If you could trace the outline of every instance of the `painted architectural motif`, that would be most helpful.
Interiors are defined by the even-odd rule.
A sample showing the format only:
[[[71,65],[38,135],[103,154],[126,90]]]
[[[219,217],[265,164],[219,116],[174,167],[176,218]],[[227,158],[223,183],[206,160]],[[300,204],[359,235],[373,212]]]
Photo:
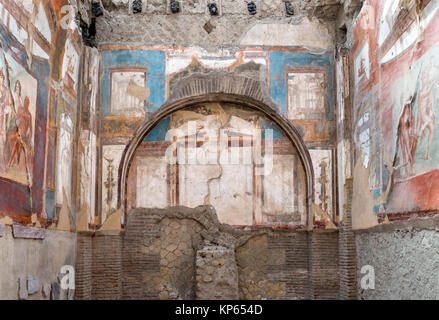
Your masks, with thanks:
[[[133,113],[127,108],[123,110],[129,95],[126,88],[115,88],[114,75],[125,76],[125,85],[134,84],[136,72],[140,78],[135,88],[144,93],[146,103],[146,113],[153,112],[170,93],[170,88],[176,85],[180,79],[192,73],[213,70],[232,71],[244,63],[252,62],[258,65],[262,73],[266,73],[273,100],[280,101],[281,112],[285,114],[301,132],[309,146],[325,149],[314,153],[313,163],[317,165],[315,180],[317,190],[316,205],[333,221],[337,221],[333,158],[335,123],[332,89],[332,60],[330,54],[317,55],[293,51],[243,49],[235,51],[208,52],[196,47],[174,49],[134,48],[129,49],[120,48],[114,49],[110,46],[102,49],[102,88],[101,94],[104,134],[106,142],[103,146],[104,153],[109,154],[112,147],[120,151],[113,153],[115,159],[111,166],[118,165],[125,144],[140,125],[140,113]],[[285,222],[291,225],[302,225],[306,219],[302,216],[306,206],[301,194],[298,198],[287,196],[294,193],[294,182],[300,175],[295,171],[297,159],[292,155],[274,155],[278,165],[274,169],[273,175],[259,181],[252,174],[252,166],[239,168],[235,173],[232,168],[221,173],[221,182],[215,181],[214,177],[220,175],[216,166],[180,166],[176,176],[171,177],[165,160],[166,134],[169,130],[188,124],[189,120],[205,121],[213,125],[215,121],[209,113],[225,115],[225,111],[212,111],[213,106],[200,106],[197,111],[180,111],[163,121],[147,136],[134,169],[130,173],[131,185],[129,207],[165,207],[179,205],[192,207],[206,203],[205,196],[209,194],[209,201],[220,212],[232,212],[237,208],[244,213],[239,217],[225,217],[224,221],[236,225],[281,224],[279,217],[270,218],[272,214],[282,215],[282,212],[295,215],[294,222]],[[101,186],[102,194],[102,217],[108,217],[108,206],[108,198],[116,199],[117,189],[109,179],[109,172],[114,171],[113,180],[117,179],[115,167],[109,171],[110,163],[103,158]],[[240,133],[255,129],[239,117],[233,116],[229,123]],[[113,95],[121,95],[125,102],[119,104],[121,112],[113,113]],[[233,207],[221,208],[226,193],[230,199],[236,199],[236,204],[228,203]],[[271,122],[262,118],[257,121],[262,129]],[[261,195],[255,198],[254,183],[261,188]],[[141,73],[144,69],[146,87],[143,87]],[[124,141],[120,146],[110,141]],[[202,182],[213,179],[209,186]],[[217,196],[210,188],[219,189]],[[172,190],[178,182],[178,192]],[[290,66],[285,70],[280,63]],[[323,171],[320,166],[323,160],[325,164]],[[158,190],[156,194],[146,190]],[[119,61],[130,61],[129,65]],[[267,187],[274,183],[276,187]],[[323,193],[323,202],[319,197]],[[221,110],[224,106],[216,106]]]
[[[133,197],[131,207],[160,208],[175,206],[196,207],[200,205],[211,205],[215,207],[220,221],[237,226],[266,225],[289,226],[293,227],[304,226],[306,222],[306,190],[304,170],[294,147],[283,135],[279,127],[263,128],[264,124],[269,123],[265,116],[252,110],[229,104],[211,103],[192,107],[172,114],[165,135],[157,139],[157,135],[146,137],[139,150],[132,168],[136,173],[128,184],[136,189],[127,192]]]

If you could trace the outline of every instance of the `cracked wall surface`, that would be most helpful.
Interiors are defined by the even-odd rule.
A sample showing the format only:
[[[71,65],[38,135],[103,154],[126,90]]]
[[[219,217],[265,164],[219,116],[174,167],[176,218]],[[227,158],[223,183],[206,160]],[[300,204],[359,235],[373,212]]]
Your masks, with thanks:
[[[303,228],[306,224],[306,182],[304,170],[295,147],[288,141],[280,128],[261,113],[238,105],[223,103],[207,103],[190,107],[172,114],[158,126],[167,137],[165,141],[153,133],[147,136],[137,152],[131,169],[135,172],[128,184],[136,189],[127,188],[130,199],[128,206],[135,208],[165,208],[171,206],[179,206],[196,207],[200,205],[213,205],[221,222],[236,226],[269,225],[277,227]],[[275,140],[269,141],[265,138],[269,133]],[[152,194],[147,190],[156,190]]]

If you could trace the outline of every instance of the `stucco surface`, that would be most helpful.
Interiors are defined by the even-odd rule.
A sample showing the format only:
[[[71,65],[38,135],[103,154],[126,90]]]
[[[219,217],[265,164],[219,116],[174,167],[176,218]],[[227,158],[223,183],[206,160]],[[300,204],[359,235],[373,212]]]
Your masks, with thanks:
[[[70,265],[75,266],[76,234],[68,232],[47,230],[47,234],[44,240],[24,239],[13,238],[11,228],[7,226],[3,237],[0,237],[0,259],[1,263],[0,282],[0,299],[19,299],[19,287],[20,279],[30,278],[38,280],[39,284],[37,290],[28,290],[28,295],[27,299],[49,299],[49,296],[43,293],[53,283],[59,283],[58,277],[63,265]],[[30,287],[28,282],[27,289],[35,289]],[[31,280],[31,284],[38,282]],[[34,294],[29,294],[34,291]]]
[[[439,299],[439,277],[438,273],[439,267],[439,229],[431,230],[418,230],[409,228],[404,230],[397,230],[390,232],[373,232],[356,234],[358,285],[358,299]],[[375,290],[361,290],[361,278],[365,275],[360,272],[363,265],[369,265],[375,268]]]

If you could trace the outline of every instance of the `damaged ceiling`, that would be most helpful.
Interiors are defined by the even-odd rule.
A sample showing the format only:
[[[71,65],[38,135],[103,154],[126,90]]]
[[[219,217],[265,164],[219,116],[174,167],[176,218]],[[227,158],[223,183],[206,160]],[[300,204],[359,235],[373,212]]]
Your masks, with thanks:
[[[326,25],[331,34],[334,29],[334,22],[338,20],[344,21],[340,25],[344,25],[346,20],[352,21],[361,8],[363,0],[302,0],[298,1],[272,0],[239,1],[235,0],[89,0],[77,0],[72,2],[78,12],[77,17],[81,24],[84,41],[90,45],[117,43],[138,43],[159,44],[167,43],[183,45],[195,43],[206,47],[220,45],[237,45],[249,29],[256,24],[267,23],[282,23],[294,25],[302,24],[306,18],[310,21],[318,19],[322,25]]]

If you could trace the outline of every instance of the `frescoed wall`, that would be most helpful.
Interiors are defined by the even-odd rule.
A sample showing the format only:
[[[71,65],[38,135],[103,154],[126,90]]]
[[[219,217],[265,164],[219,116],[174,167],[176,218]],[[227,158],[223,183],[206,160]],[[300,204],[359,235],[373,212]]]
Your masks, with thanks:
[[[48,83],[50,68],[47,58],[51,52],[47,45],[51,38],[50,21],[45,10],[42,6],[33,6],[31,1],[26,7],[13,1],[1,1],[0,6],[1,14],[0,34],[1,48],[1,67],[0,77],[2,97],[0,124],[1,131],[0,138],[1,149],[0,170],[0,190],[1,188],[0,215],[9,216],[21,222],[30,222],[32,213],[41,218],[43,207],[44,187],[46,126],[48,103]],[[23,17],[28,18],[31,12],[37,13],[38,18],[33,23],[37,26],[38,34],[29,42],[29,29],[24,24]]]
[[[117,210],[117,170],[125,146],[142,122],[143,118],[160,107],[180,80],[194,73],[204,73],[216,70],[231,72],[246,62],[259,65],[259,71],[248,70],[250,76],[262,77],[267,85],[271,97],[280,110],[296,127],[310,150],[314,167],[316,196],[315,205],[317,227],[326,227],[339,219],[336,209],[334,152],[335,148],[335,107],[333,91],[333,60],[331,51],[317,54],[300,49],[223,48],[213,51],[197,47],[165,48],[108,46],[101,47],[102,58],[101,79],[101,153],[102,161],[100,189],[100,223],[104,223],[114,213],[121,215]],[[141,148],[142,158],[137,161],[130,175],[129,207],[161,207],[184,205],[192,207],[205,203],[205,192],[198,190],[198,197],[194,196],[195,189],[202,186],[203,174],[192,177],[200,180],[191,180],[191,174],[197,170],[183,166],[179,169],[180,182],[179,187],[180,201],[175,201],[169,188],[177,181],[170,182],[169,169],[164,159],[166,144],[166,132],[174,127],[175,117],[185,118],[182,111],[157,126],[147,137]],[[244,207],[237,211],[248,212],[242,220],[224,219],[234,225],[268,224],[268,219],[254,219],[252,193],[242,189],[242,201],[238,206]],[[291,199],[281,189],[277,195],[276,188],[266,187],[262,197],[271,205],[267,212],[282,212]],[[260,181],[261,185],[285,180],[287,186],[301,175],[292,170],[283,172],[280,166],[273,181]],[[246,175],[241,177],[237,172],[229,177],[223,176],[225,186],[233,193],[234,187],[241,188],[239,181],[247,181]],[[245,131],[246,125],[241,120],[233,124],[237,130]],[[293,160],[284,159],[279,154],[279,166],[283,160],[288,168]],[[307,219],[299,217],[290,225],[300,225]],[[262,129],[271,121],[261,118],[259,125]],[[196,119],[211,113],[208,106]],[[232,212],[231,208],[217,209],[218,212]],[[305,203],[297,201],[297,206],[304,209]],[[282,133],[275,132],[275,138],[281,138]],[[215,207],[225,200],[221,198]],[[209,180],[209,171],[204,180]],[[300,215],[297,210],[290,211]],[[189,181],[185,185],[181,181]],[[232,193],[228,198],[234,198]],[[258,210],[263,211],[263,205]]]
[[[2,156],[0,160],[1,174],[2,176],[26,185],[29,185],[32,179],[32,171],[34,147],[35,121],[37,93],[37,82],[20,64],[10,57],[8,53],[2,51],[2,59],[0,76],[2,95],[2,121],[0,125],[2,129],[1,146]],[[21,144],[20,139],[25,143]]]
[[[3,265],[0,281],[0,298],[26,299],[30,297],[50,299],[53,286],[59,285],[57,277],[62,265],[68,263],[73,264],[75,259],[76,225],[75,153],[77,140],[76,135],[79,89],[80,60],[82,49],[81,36],[75,22],[65,25],[61,21],[66,15],[60,11],[63,5],[70,5],[69,1],[0,0],[0,230],[0,243]],[[34,289],[30,289],[29,283],[34,283]]]
[[[310,243],[306,229],[336,229],[342,217],[342,197],[336,180],[346,178],[339,170],[340,150],[348,155],[349,149],[337,149],[337,93],[336,77],[335,16],[326,22],[310,16],[285,16],[285,2],[265,2],[258,17],[249,16],[246,4],[229,11],[228,6],[239,6],[233,1],[221,1],[220,14],[231,15],[221,22],[212,18],[201,1],[194,9],[185,5],[181,20],[192,27],[178,34],[159,22],[176,16],[169,14],[145,18],[143,23],[155,23],[156,28],[139,27],[144,38],[131,42],[119,37],[135,17],[121,12],[128,1],[102,1],[106,13],[96,18],[89,1],[51,0],[0,0],[0,250],[5,261],[12,256],[0,278],[0,297],[41,298],[72,298],[74,292],[59,290],[59,269],[62,264],[75,265],[78,273],[78,297],[92,286],[84,280],[113,271],[109,267],[102,274],[100,260],[122,263],[104,249],[122,240],[117,232],[128,225],[118,201],[119,175],[124,152],[142,124],[154,117],[153,113],[171,99],[183,81],[194,75],[237,75],[246,82],[255,81],[261,90],[259,102],[272,109],[266,113],[232,102],[197,103],[168,115],[148,133],[138,147],[128,172],[126,201],[127,211],[138,208],[163,208],[183,206],[213,205],[220,222],[249,231],[267,230],[267,234],[248,242],[240,251],[241,288],[251,287],[254,280],[253,265],[259,270],[257,278],[265,289],[239,293],[244,297],[308,297],[308,280],[319,284],[319,273],[332,275],[322,291],[338,297],[338,231],[317,230]],[[430,122],[414,126],[421,136],[417,147],[403,154],[415,154],[413,158],[393,157],[394,162],[416,159],[409,173],[404,165],[385,176],[383,162],[373,162],[376,156],[370,125],[379,126],[372,114],[378,107],[367,98],[376,96],[371,90],[374,77],[373,42],[359,46],[355,63],[360,71],[355,79],[362,96],[359,100],[359,137],[366,156],[357,163],[366,163],[378,173],[373,179],[374,191],[381,202],[387,181],[405,184],[410,174],[429,174],[435,167],[427,165],[435,160],[435,133]],[[142,247],[142,254],[173,251],[172,246],[181,242],[193,252],[193,245],[185,230],[197,222],[180,224],[164,220],[153,226],[170,225],[163,232],[176,229],[169,249],[166,241]],[[404,79],[420,76],[412,98],[412,114],[431,114],[428,105],[422,113],[416,101],[429,102],[427,87],[435,73],[423,72],[427,67],[420,62]],[[320,246],[331,253],[331,262],[320,269],[310,268],[309,253],[318,262]],[[197,155],[211,163],[168,163],[170,154],[176,157]],[[298,145],[279,127],[282,122],[294,126],[300,136]],[[121,28],[110,32],[102,26],[115,9],[117,13],[107,26],[120,23]],[[163,275],[172,263],[162,257],[158,260]],[[187,262],[192,271],[177,273],[192,279],[194,255]],[[303,145],[310,157],[305,166],[300,150]],[[138,243],[125,242],[132,252],[139,249]],[[171,288],[161,288],[161,296],[173,295]],[[38,283],[38,291],[28,291],[29,284]],[[230,23],[237,28],[229,33],[224,24]],[[302,259],[290,259],[298,249]],[[155,7],[144,0],[146,11]],[[395,85],[391,95],[401,95]],[[273,116],[286,120],[276,124]],[[226,154],[232,163],[222,162]],[[214,141],[219,148],[210,150]],[[283,21],[274,23],[271,16]],[[202,240],[195,228],[196,239]],[[205,83],[216,81],[212,76]],[[211,19],[208,24],[201,16]],[[298,272],[301,285],[296,283]],[[396,21],[392,15],[387,21]]]
[[[354,32],[355,43],[352,52],[353,75],[355,92],[354,103],[354,136],[356,151],[354,182],[353,223],[355,228],[366,228],[383,222],[419,216],[434,215],[439,207],[439,185],[437,177],[439,166],[437,127],[438,123],[436,116],[439,106],[438,96],[439,68],[436,57],[439,53],[439,40],[437,30],[439,22],[438,1],[408,1],[400,5],[397,1],[367,1],[358,18]]]
[[[198,105],[173,113],[159,128],[167,127],[164,136],[160,137],[154,133],[147,136],[138,150],[131,168],[133,181],[127,183],[136,190],[128,190],[130,208],[165,208],[175,206],[184,206],[192,208],[202,205],[211,205],[215,208],[220,222],[236,226],[268,225],[299,228],[306,226],[306,182],[304,170],[296,149],[288,139],[284,137],[280,128],[273,125],[269,128],[263,128],[263,124],[271,122],[264,115],[256,111],[236,105],[223,103],[208,103]]]

